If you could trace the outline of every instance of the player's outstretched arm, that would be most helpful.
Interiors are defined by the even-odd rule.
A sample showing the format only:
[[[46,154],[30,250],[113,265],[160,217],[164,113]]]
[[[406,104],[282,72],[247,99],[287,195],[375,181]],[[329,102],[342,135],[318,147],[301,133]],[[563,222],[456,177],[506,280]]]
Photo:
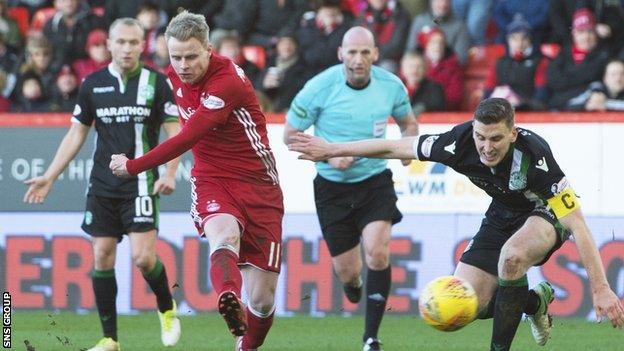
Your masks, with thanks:
[[[413,137],[408,137],[397,140],[371,139],[345,143],[328,143],[321,138],[303,133],[299,133],[290,138],[290,144],[287,145],[291,151],[301,152],[300,159],[316,161],[325,160],[329,158],[341,156],[356,156],[374,158],[399,159],[414,159],[413,143],[417,140],[417,136]]]
[[[73,122],[58,148],[54,158],[47,170],[43,175],[26,180],[24,183],[29,186],[22,200],[27,203],[43,203],[51,189],[54,182],[68,165],[70,161],[74,158],[84,143],[89,131],[90,127],[81,123]]]
[[[601,319],[605,317],[609,319],[614,327],[622,328],[624,325],[624,309],[619,299],[609,286],[601,260],[600,255],[593,238],[580,209],[578,209],[573,212],[561,218],[560,221],[564,227],[572,232],[583,264],[587,272],[591,287],[593,302],[597,318]]]

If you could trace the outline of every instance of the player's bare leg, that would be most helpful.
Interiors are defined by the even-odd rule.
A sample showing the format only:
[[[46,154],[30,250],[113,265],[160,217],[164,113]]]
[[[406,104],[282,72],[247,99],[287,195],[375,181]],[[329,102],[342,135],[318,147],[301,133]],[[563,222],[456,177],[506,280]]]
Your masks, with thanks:
[[[462,278],[469,282],[475,291],[478,299],[477,319],[491,318],[492,311],[488,311],[488,307],[493,310],[493,304],[490,303],[495,295],[498,287],[498,278],[495,276],[479,268],[462,262],[458,262],[454,275]]]
[[[173,346],[179,341],[181,334],[181,327],[179,318],[177,316],[177,308],[172,296],[169,286],[166,270],[164,266],[156,254],[157,230],[151,230],[146,232],[134,233],[129,234],[132,252],[132,259],[134,264],[141,272],[144,278],[156,296],[158,308],[158,314],[161,330],[161,341],[164,346]]]
[[[332,258],[332,263],[334,271],[343,286],[343,289],[348,300],[353,303],[358,303],[361,298],[363,283],[361,277],[362,265],[361,250],[360,245],[356,245],[356,246]]]
[[[94,293],[99,317],[102,325],[103,337],[96,345],[87,351],[118,351],[120,348],[117,336],[117,315],[116,306],[117,286],[114,268],[117,244],[117,237],[92,237],[92,243],[94,258],[94,270],[92,273],[92,280]]]
[[[208,218],[203,225],[204,233],[208,239],[211,251],[210,259],[211,263],[210,274],[212,285],[218,295],[218,310],[226,322],[229,330],[234,336],[241,336],[245,334],[248,328],[245,308],[240,298],[241,294],[242,278],[238,265],[241,229],[235,217],[229,214],[217,214]]]
[[[246,310],[248,326],[248,330],[244,337],[237,341],[237,351],[246,351],[258,349],[263,343],[273,323],[275,307],[274,303],[276,286],[278,281],[278,273],[262,270],[253,266],[244,266],[241,270],[245,284],[245,288],[247,295],[248,305]]]
[[[365,328],[363,339],[364,344],[363,351],[374,351],[381,350],[381,343],[378,337],[378,331],[382,321],[391,287],[391,271],[389,247],[391,236],[391,229],[392,223],[389,221],[375,221],[367,224],[362,231],[362,242],[364,249],[366,265],[368,269],[366,280],[366,305]]]

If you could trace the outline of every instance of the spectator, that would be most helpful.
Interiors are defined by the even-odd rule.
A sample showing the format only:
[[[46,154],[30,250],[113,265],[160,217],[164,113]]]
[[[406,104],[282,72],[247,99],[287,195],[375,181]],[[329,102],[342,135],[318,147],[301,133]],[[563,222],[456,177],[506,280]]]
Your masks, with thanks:
[[[7,11],[7,0],[0,0],[0,34],[2,34],[4,38],[6,45],[12,46],[12,47],[17,49],[21,49],[23,45],[23,38],[19,28],[16,21],[12,18],[8,16]]]
[[[286,112],[295,96],[311,76],[308,70],[300,56],[298,50],[298,43],[292,34],[285,34],[279,37],[276,48],[276,55],[268,60],[267,66],[262,72],[259,80],[260,84],[258,90],[262,92],[270,101],[268,112]]]
[[[428,4],[429,0],[399,0],[402,4],[405,9],[409,12],[410,16],[410,18],[414,18],[418,15],[427,11]]]
[[[506,30],[507,44],[507,50],[505,56],[501,57],[490,71],[486,80],[484,98],[498,97],[507,99],[516,110],[545,110],[547,101],[546,78],[546,71],[548,64],[548,59],[543,57],[538,47],[532,44],[532,33],[529,23],[525,21],[521,14],[517,14],[515,20],[508,25]]]
[[[221,10],[226,2],[230,2],[230,0],[209,0],[205,1],[189,0],[161,0],[160,7],[166,11],[167,18],[172,18],[184,9],[188,10],[190,12],[204,15],[210,28],[215,28],[213,21],[214,16]]]
[[[486,45],[486,33],[492,10],[493,0],[452,0],[452,8],[453,14],[464,22],[467,26],[471,40],[472,45],[477,46]]]
[[[1,97],[8,98],[12,94],[16,85],[17,79],[17,72],[19,68],[20,62],[20,56],[17,51],[17,50],[12,47],[5,44],[4,39],[2,33],[0,33],[0,70],[6,74],[6,81],[2,90],[0,92]]]
[[[499,30],[495,42],[498,43],[507,43],[507,35],[506,30],[517,14],[521,14],[524,19],[528,22],[532,30],[532,43],[537,47],[548,40],[550,25],[548,13],[549,9],[549,0],[503,0],[496,3],[493,14],[493,19]]]
[[[52,0],[9,0],[7,4],[9,8],[10,7],[18,6],[27,8],[29,13],[29,18],[32,18],[35,12],[41,8],[51,6]]]
[[[236,34],[232,34],[220,38],[215,47],[217,54],[229,58],[240,67],[244,70],[246,77],[251,81],[253,86],[257,88],[260,71],[260,68],[249,60],[247,60],[243,54],[240,39]]]
[[[0,95],[0,112],[6,112],[10,111],[11,105],[11,100],[6,97],[2,95]],[[6,89],[8,74],[1,69],[0,70],[0,91],[4,91]]]
[[[76,104],[79,85],[79,81],[69,65],[65,65],[61,70],[56,80],[52,96],[51,107],[51,111],[66,112],[72,112]]]
[[[597,22],[596,29],[597,34],[601,42],[613,53],[617,53],[620,49],[624,48],[624,5],[622,1],[598,0],[594,0],[594,10]]]
[[[145,45],[142,58],[150,57],[155,51],[156,41],[156,37],[160,27],[160,8],[154,2],[144,2],[139,8],[136,17],[142,26],[145,32]]]
[[[263,46],[267,50],[272,51],[276,44],[278,39],[278,33],[285,30],[292,31],[296,28],[302,15],[307,10],[307,3],[303,0],[257,0],[256,4],[257,9],[253,27],[250,31],[246,44]]]
[[[43,87],[42,91],[44,95],[52,91],[57,72],[51,67],[52,49],[50,42],[44,37],[31,37],[26,44],[26,62],[20,67],[17,84],[19,88],[18,93],[22,90],[21,86],[23,85],[25,77],[29,77],[32,75],[36,75],[38,80],[38,84]]]
[[[419,46],[423,50],[428,68],[427,73],[427,77],[433,81],[441,85],[444,91],[447,110],[452,111],[458,110],[463,96],[463,85],[464,77],[462,68],[455,53],[448,47],[445,39],[445,35],[439,27],[425,27],[418,37]]]
[[[116,19],[125,17],[136,18],[141,7],[145,5],[151,6],[155,6],[161,10],[169,10],[170,5],[176,1],[160,0],[106,0],[104,11],[104,21],[107,27]],[[167,13],[164,11],[159,11],[159,22],[161,17],[166,21]],[[211,3],[216,1],[210,0]]]
[[[166,74],[167,69],[170,63],[170,59],[166,40],[164,31],[166,31],[163,27],[159,32],[156,37],[155,49],[154,53],[147,57],[143,60],[146,65],[160,71],[161,73]]]
[[[572,19],[576,10],[583,7],[582,2],[584,0],[550,0],[549,7],[549,21],[552,29],[550,41],[563,45],[567,45],[571,40],[570,28],[572,27]]]
[[[400,77],[406,86],[413,112],[417,116],[426,111],[445,111],[445,101],[444,92],[441,86],[426,77],[427,67],[425,58],[419,52],[408,52],[402,57],[401,64]]]
[[[86,76],[98,70],[103,68],[109,64],[111,60],[111,55],[106,45],[107,37],[107,33],[101,29],[97,29],[92,31],[87,38],[86,47],[87,53],[89,57],[84,59],[79,59],[74,62],[72,66],[79,82],[82,82]]]
[[[44,90],[40,78],[36,73],[30,71],[22,74],[22,82],[16,98],[12,108],[13,112],[50,112],[50,99],[44,94]]]
[[[586,91],[569,101],[568,106],[568,110],[587,111],[624,111],[624,61],[616,59],[609,62],[606,67],[602,81],[598,81],[591,83]]]
[[[311,70],[312,74],[316,74],[325,69],[339,62],[337,55],[333,55],[341,45],[342,38],[350,26],[349,22],[341,11],[340,0],[322,0],[319,8],[314,12],[308,12],[303,15],[301,23],[296,35],[300,46],[300,52],[306,64]]]
[[[257,0],[227,0],[220,11],[213,17],[214,29],[210,31],[210,41],[214,43],[218,42],[222,36],[226,36],[231,35],[233,31],[244,42],[251,31],[253,27],[254,21],[257,15]]]
[[[81,7],[83,0],[54,0],[55,13],[44,26],[43,33],[52,43],[53,49],[53,55],[52,66],[57,72],[65,63],[72,63],[77,59],[86,58],[87,56],[85,49],[88,34],[95,29],[104,27],[104,23],[103,19],[91,13],[87,7]]]
[[[377,44],[379,49],[379,59],[376,64],[392,72],[397,72],[399,62],[404,51],[411,21],[408,13],[397,0],[368,0],[368,5],[358,16],[357,23],[369,29],[375,35]]]
[[[430,0],[430,11],[417,16],[413,21],[407,43],[407,51],[412,51],[416,49],[418,45],[418,36],[424,27],[432,27],[437,26],[443,31],[446,38],[446,42],[450,45],[462,65],[466,63],[468,58],[468,50],[471,44],[468,29],[463,21],[454,17],[451,11],[450,0]]]
[[[551,95],[549,103],[550,108],[560,110],[565,109],[570,99],[581,94],[591,82],[599,80],[609,58],[609,52],[597,44],[598,40],[595,30],[595,20],[593,14],[588,9],[584,8],[575,11],[572,27],[572,44],[565,46],[554,60],[549,65],[547,72],[547,85]]]

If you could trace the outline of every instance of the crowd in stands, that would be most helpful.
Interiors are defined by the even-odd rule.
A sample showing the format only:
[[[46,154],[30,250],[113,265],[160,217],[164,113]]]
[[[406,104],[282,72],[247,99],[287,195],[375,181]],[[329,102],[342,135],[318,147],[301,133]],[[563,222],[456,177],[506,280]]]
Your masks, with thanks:
[[[136,17],[144,27],[146,32],[143,63],[164,73],[170,64],[164,32],[168,19],[183,9],[204,14],[211,28],[211,42],[216,52],[231,59],[243,69],[255,87],[263,109],[268,112],[285,113],[296,94],[312,76],[339,62],[337,52],[345,32],[354,25],[366,26],[375,34],[380,53],[378,65],[395,73],[405,83],[415,112],[469,110],[485,97],[504,97],[520,111],[624,111],[624,0],[210,0],[0,0],[0,111],[27,112],[72,111],[80,83],[87,75],[108,65],[111,59],[106,44],[108,26],[118,17]]]

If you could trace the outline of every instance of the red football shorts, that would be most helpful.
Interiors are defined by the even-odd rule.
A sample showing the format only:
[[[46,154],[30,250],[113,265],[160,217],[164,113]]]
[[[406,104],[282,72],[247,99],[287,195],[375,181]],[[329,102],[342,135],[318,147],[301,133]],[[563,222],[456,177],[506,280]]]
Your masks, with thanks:
[[[281,188],[276,185],[251,183],[229,178],[201,178],[191,177],[191,192],[192,198],[191,215],[200,236],[204,237],[203,224],[212,217],[219,214],[229,214],[235,217],[239,223],[242,235],[239,256],[239,265],[252,265],[263,270],[279,273],[281,264],[282,240],[283,197]]]

